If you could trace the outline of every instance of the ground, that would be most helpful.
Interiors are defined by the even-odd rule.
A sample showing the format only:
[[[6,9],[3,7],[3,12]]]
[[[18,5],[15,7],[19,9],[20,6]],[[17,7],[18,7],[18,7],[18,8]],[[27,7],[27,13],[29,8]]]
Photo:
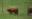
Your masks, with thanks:
[[[11,0],[6,0],[6,5],[5,5],[5,0],[3,0],[3,9],[2,9],[2,0],[1,0],[1,2],[0,2],[0,19],[32,19],[32,16],[27,16],[27,8],[28,7],[27,4],[30,4],[28,2],[32,2],[32,1],[29,1],[29,0],[18,0],[18,1],[16,0],[16,3],[15,2],[11,2]],[[9,12],[6,11],[6,8],[11,7],[12,5],[15,6],[16,3],[17,3],[17,6],[19,10],[20,15],[19,16],[17,16],[14,14],[11,15],[11,14],[9,14]],[[9,2],[7,3],[7,1]],[[10,4],[13,3],[13,4]],[[26,3],[27,2],[27,3]],[[8,14],[7,14],[8,13]]]

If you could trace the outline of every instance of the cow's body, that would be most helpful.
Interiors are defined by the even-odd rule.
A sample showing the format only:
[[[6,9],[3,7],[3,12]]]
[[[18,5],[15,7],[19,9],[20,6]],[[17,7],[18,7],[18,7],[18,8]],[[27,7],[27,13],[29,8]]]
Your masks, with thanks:
[[[32,16],[32,8],[30,8],[29,11],[28,15],[29,13],[29,16]]]
[[[14,8],[10,8],[9,10],[8,8],[8,13],[9,11],[12,15],[13,12],[18,15],[18,9]]]

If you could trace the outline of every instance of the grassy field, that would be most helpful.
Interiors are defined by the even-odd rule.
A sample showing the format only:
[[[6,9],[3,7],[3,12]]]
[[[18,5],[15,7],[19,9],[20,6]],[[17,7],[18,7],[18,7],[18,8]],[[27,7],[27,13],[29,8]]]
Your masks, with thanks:
[[[32,19],[32,16],[27,16],[27,9],[29,4],[31,4],[32,2],[31,0],[29,1],[29,0],[3,0],[3,4],[2,4],[2,0],[0,0],[0,19]],[[7,8],[9,8],[9,7],[17,7],[19,9],[19,16],[16,16],[15,14],[12,14],[12,15],[11,14],[8,14],[9,12],[6,11]],[[2,8],[4,8],[2,9]],[[31,3],[30,2],[31,2]],[[3,7],[2,7],[3,6]]]

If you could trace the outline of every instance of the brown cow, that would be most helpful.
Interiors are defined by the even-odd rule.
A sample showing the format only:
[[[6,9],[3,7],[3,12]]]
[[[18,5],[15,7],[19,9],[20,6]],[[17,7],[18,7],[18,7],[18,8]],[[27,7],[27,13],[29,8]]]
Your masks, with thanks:
[[[18,9],[14,8],[11,8],[6,10],[11,14],[14,12],[14,13],[18,15]]]

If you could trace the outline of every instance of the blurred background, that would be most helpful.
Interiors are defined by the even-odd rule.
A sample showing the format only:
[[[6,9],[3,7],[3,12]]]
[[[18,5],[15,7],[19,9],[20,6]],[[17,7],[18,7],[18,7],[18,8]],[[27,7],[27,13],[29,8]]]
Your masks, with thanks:
[[[27,15],[28,11],[27,13],[28,9],[28,8],[31,4],[32,6],[32,0],[0,0],[0,19],[32,19],[32,16],[29,16]],[[17,7],[19,12],[18,11],[19,15],[18,13],[19,16],[17,16],[14,14],[11,15],[11,13],[10,15],[8,11],[7,13],[7,8],[11,8],[9,7]]]

